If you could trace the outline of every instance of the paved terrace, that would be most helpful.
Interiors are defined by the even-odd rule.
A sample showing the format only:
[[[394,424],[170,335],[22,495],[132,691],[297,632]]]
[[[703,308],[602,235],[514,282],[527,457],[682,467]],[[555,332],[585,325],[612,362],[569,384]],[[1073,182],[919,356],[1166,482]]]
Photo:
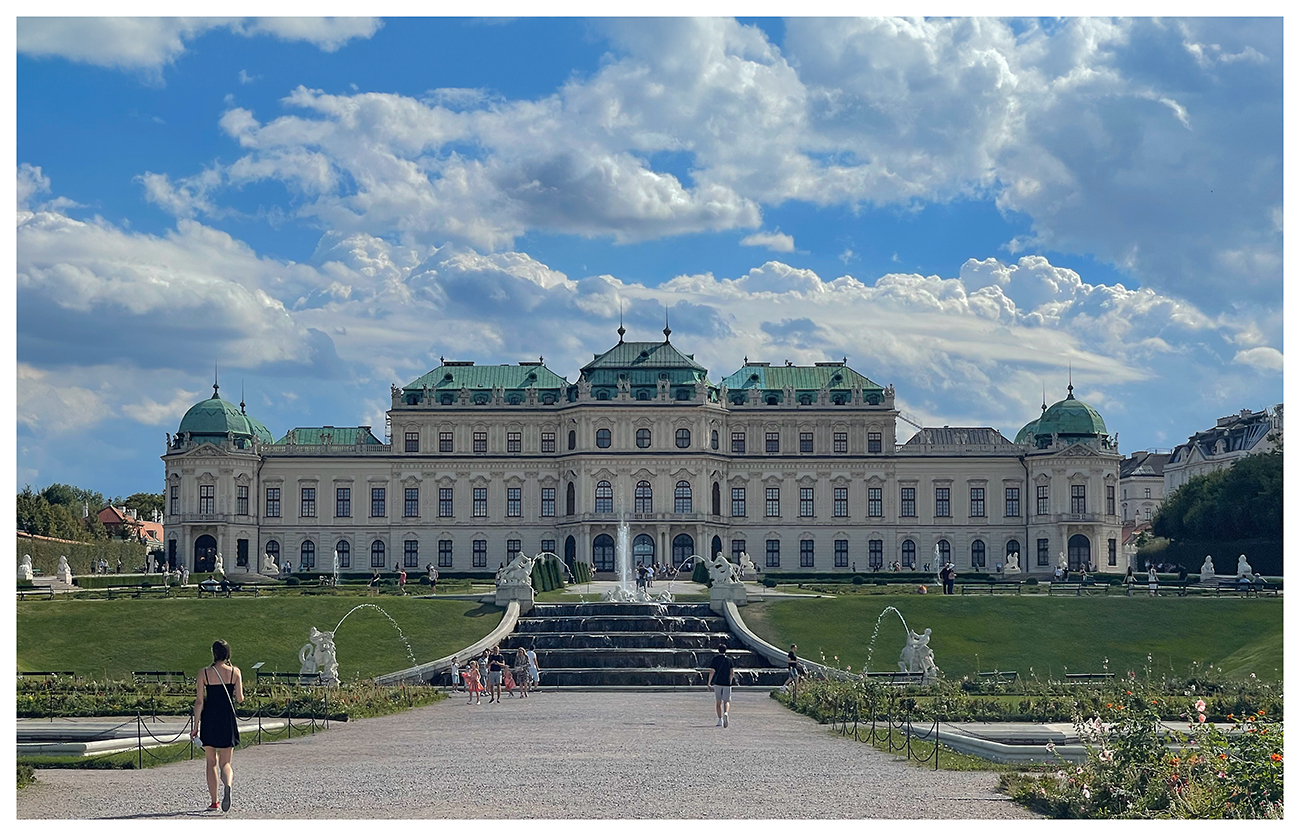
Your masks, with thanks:
[[[712,695],[702,689],[690,692],[555,692],[548,690],[524,700],[507,698],[502,705],[467,706],[461,697],[389,717],[340,723],[313,737],[251,747],[235,754],[235,803],[229,817],[249,818],[1029,818],[1033,816],[993,791],[995,773],[926,770],[837,735],[754,690],[736,694],[729,729],[716,728]],[[44,770],[36,784],[17,793],[18,818],[210,818],[200,760],[143,770]]]

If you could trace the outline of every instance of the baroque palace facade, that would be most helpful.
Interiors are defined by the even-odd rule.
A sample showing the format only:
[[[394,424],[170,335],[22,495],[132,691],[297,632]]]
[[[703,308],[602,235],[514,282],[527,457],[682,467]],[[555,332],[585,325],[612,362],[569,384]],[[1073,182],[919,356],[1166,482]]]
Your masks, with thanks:
[[[897,445],[894,388],[880,386],[840,361],[798,366],[749,361],[714,385],[705,368],[668,341],[629,342],[619,326],[619,343],[587,364],[573,384],[538,362],[484,366],[449,360],[404,387],[392,386],[391,444],[382,443],[367,427],[298,427],[276,441],[266,427],[217,395],[192,407],[167,442],[165,534],[169,564],[207,571],[219,551],[229,574],[260,571],[263,553],[300,570],[332,571],[336,551],[342,572],[369,573],[373,568],[491,573],[519,552],[549,551],[613,572],[616,528],[622,515],[628,520],[634,562],[679,564],[693,553],[748,554],[765,572],[868,572],[900,567],[934,571],[936,553],[963,571],[992,571],[1015,551],[1027,573],[1050,573],[1064,553],[1071,568],[1124,571],[1116,497],[1121,457],[1099,414],[1070,393],[1009,440],[992,427],[928,427]]]

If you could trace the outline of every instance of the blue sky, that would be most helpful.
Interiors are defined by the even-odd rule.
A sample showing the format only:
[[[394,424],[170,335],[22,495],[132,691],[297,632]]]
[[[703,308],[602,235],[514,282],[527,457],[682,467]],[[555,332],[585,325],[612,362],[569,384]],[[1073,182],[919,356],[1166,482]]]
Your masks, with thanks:
[[[493,364],[537,357],[573,381],[582,362],[611,345],[621,304],[633,339],[656,339],[668,306],[676,343],[705,363],[715,382],[748,358],[805,363],[843,356],[874,381],[895,384],[902,409],[927,424],[995,426],[1008,436],[1063,393],[1070,367],[1077,394],[1100,410],[1125,451],[1174,445],[1221,415],[1282,400],[1282,27],[1279,19],[1007,20],[182,19],[19,19],[17,35],[17,486],[70,482],[114,494],[160,489],[163,433],[209,391],[216,361],[223,392],[281,435],[292,426],[372,424],[381,435],[389,383],[405,384],[447,357]]]

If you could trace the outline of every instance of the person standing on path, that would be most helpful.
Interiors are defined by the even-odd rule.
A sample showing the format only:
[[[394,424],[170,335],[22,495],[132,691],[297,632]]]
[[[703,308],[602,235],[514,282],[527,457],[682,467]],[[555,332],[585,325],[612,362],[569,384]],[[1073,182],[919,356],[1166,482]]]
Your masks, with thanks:
[[[464,675],[465,683],[470,696],[466,703],[481,704],[481,697],[482,685],[478,660],[471,660],[469,666]]]
[[[490,697],[489,704],[494,702],[500,704],[505,661],[498,647],[494,645],[488,657],[488,688]]]
[[[530,667],[526,651],[522,646],[516,649],[513,667],[515,680],[521,690],[521,697],[525,699],[528,695],[531,681]]]
[[[718,720],[716,725],[720,727],[727,727],[729,723],[728,717],[733,673],[733,663],[726,655],[728,648],[725,642],[718,644],[718,652],[710,663],[708,674],[707,686],[711,686],[715,694],[716,709]]]
[[[217,640],[212,644],[213,664],[202,670],[196,679],[196,699],[190,737],[201,739],[205,753],[205,774],[211,801],[208,810],[221,809],[224,813],[230,809],[233,780],[232,763],[233,748],[240,742],[234,705],[243,702],[242,672],[230,662],[230,647],[224,640]],[[219,805],[217,790],[219,781],[224,788]]]
[[[795,682],[798,674],[798,666],[797,645],[792,644],[787,655],[788,677],[786,683],[787,685]]]
[[[1159,580],[1156,565],[1151,565],[1148,570],[1148,580],[1149,596],[1153,597],[1158,595]]]
[[[438,579],[438,573],[436,568],[431,562],[427,567],[429,580],[431,589],[431,594],[436,594],[436,587]]]
[[[398,569],[398,583],[399,593],[402,595],[406,595],[405,586],[407,578],[407,575],[404,567]]]
[[[528,661],[528,673],[530,680],[531,688],[540,688],[540,671],[537,656],[534,645],[530,645],[527,650],[526,654]]]

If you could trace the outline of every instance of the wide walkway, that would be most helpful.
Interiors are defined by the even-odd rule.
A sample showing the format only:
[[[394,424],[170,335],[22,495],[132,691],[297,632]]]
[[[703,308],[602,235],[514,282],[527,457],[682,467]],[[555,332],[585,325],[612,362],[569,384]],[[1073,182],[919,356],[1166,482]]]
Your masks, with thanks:
[[[715,728],[712,695],[702,689],[692,692],[544,693],[495,705],[468,706],[457,698],[389,717],[334,724],[329,732],[288,742],[256,746],[236,753],[235,805],[229,816],[244,818],[1025,818],[1031,815],[993,791],[996,774],[935,772],[903,763],[868,746],[839,737],[757,691],[737,694],[729,729]],[[199,761],[138,771],[44,770],[36,784],[17,793],[18,818],[177,818],[210,816]]]

